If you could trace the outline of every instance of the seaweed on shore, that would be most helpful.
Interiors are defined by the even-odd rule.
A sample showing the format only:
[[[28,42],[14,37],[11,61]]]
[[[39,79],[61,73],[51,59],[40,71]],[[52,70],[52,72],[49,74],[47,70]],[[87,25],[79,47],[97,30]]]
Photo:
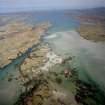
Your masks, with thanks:
[[[39,79],[35,81],[34,79],[35,83],[32,88],[31,88],[20,95],[18,99],[14,104],[15,105],[26,105],[27,102],[29,97],[32,97],[35,90],[37,90],[40,85],[43,84],[43,85],[48,83],[47,82],[45,79]],[[42,98],[41,95],[40,97]],[[26,88],[27,88],[27,87],[26,86]]]
[[[76,93],[74,94],[75,96],[75,101],[76,99],[77,103],[81,103],[83,105],[104,105],[105,101],[105,92],[102,90],[101,89],[97,83],[92,80],[90,80],[92,79],[88,77],[88,78],[90,82],[89,83],[84,81],[85,80],[80,80],[79,77],[79,73],[75,68],[73,69],[72,67],[72,70],[69,66],[68,69],[68,71],[69,69],[72,75],[68,78],[70,82],[73,82],[71,83],[75,84],[76,89]]]
[[[103,92],[97,84],[92,82],[93,83],[88,83],[84,81],[79,79],[78,71],[77,70],[72,68],[72,70],[69,65],[70,64],[66,64],[67,67],[64,67],[64,65],[62,65],[62,70],[61,68],[61,65],[58,65],[57,67],[57,65],[53,68],[54,70],[57,69],[56,71],[51,71],[47,74],[42,76],[37,77],[40,79],[36,80],[34,78],[35,83],[33,87],[34,88],[32,88],[20,95],[19,99],[17,101],[14,105],[34,105],[35,102],[35,105],[40,105],[38,104],[36,103],[41,103],[39,104],[42,105],[43,101],[43,100],[45,97],[49,97],[50,96],[48,92],[50,91],[43,88],[46,87],[48,89],[49,89],[48,84],[48,80],[52,80],[52,82],[55,82],[59,84],[60,85],[65,81],[63,80],[64,78],[67,83],[71,82],[76,87],[72,87],[75,88],[76,92],[74,92],[75,99],[78,104],[85,105],[104,105],[105,101],[105,92]],[[65,77],[64,75],[64,71],[66,68],[70,71],[71,75],[69,77]],[[41,95],[36,93],[38,88],[40,92],[41,90]],[[31,104],[26,104],[29,102],[31,102]],[[60,69],[61,69],[59,72],[58,70]],[[41,88],[38,87],[42,86],[41,87]],[[35,94],[34,96],[32,95]],[[32,103],[31,101],[32,98]],[[59,67],[60,66],[60,68]]]
[[[98,85],[94,83],[95,84],[90,84],[78,79],[77,81],[76,79],[76,84],[77,88],[76,91],[75,98],[78,103],[82,103],[84,105],[104,105],[105,101],[105,92],[100,89]]]

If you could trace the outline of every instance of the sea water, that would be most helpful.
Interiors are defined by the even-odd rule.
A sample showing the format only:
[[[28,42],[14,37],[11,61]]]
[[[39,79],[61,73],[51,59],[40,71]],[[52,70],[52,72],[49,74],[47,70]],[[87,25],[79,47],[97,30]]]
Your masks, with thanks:
[[[83,80],[87,81],[88,83],[91,79],[89,78],[91,78],[96,81],[99,85],[104,86],[105,86],[105,80],[104,82],[105,76],[105,43],[99,42],[100,43],[95,43],[84,39],[76,32],[76,28],[78,28],[80,23],[78,20],[74,20],[70,15],[65,15],[69,12],[67,11],[39,11],[39,12],[19,13],[11,14],[7,14],[3,15],[2,14],[3,18],[9,17],[6,21],[2,21],[1,24],[2,25],[8,24],[9,22],[17,20],[21,20],[31,25],[36,25],[40,23],[48,21],[51,22],[52,26],[48,31],[47,35],[44,39],[44,41],[49,43],[50,47],[52,48],[54,52],[63,57],[68,56],[72,56],[72,66],[74,66],[79,72],[79,77]],[[0,99],[3,97],[8,96],[5,98],[8,98],[8,105],[12,103],[13,103],[14,97],[17,97],[18,95],[19,89],[17,88],[21,86],[18,83],[18,81],[14,81],[8,82],[7,79],[1,79],[4,78],[9,74],[16,75],[18,75],[18,69],[21,64],[21,62],[28,57],[23,54],[23,55],[17,58],[13,62],[1,69],[0,74]],[[7,100],[0,100],[0,101],[4,101],[5,102]]]
[[[50,45],[53,50],[54,51],[59,55],[69,57],[69,56],[73,57],[72,61],[72,65],[79,71],[79,78],[84,81],[88,82],[92,82],[92,80],[93,80],[99,84],[103,88],[104,85],[105,87],[105,80],[104,82],[105,76],[105,43],[103,42],[96,43],[94,42],[89,41],[83,38],[74,30],[69,30],[71,31],[66,31],[56,32],[47,37],[46,36],[46,40]],[[56,34],[56,38],[55,36]]]

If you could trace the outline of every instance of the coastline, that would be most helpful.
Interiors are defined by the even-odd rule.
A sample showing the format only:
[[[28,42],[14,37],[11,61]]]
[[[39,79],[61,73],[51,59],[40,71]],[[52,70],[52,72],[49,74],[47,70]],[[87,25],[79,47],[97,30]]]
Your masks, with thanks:
[[[57,37],[55,38],[56,37],[49,38],[51,39],[46,38],[47,42],[49,43],[51,47],[54,51],[54,52],[63,57],[63,56],[66,57],[72,56],[74,59],[72,63],[73,63],[74,67],[78,68],[78,70],[79,70],[83,80],[86,80],[86,77],[84,73],[87,71],[87,72],[91,77],[97,81],[100,86],[103,86],[105,83],[101,77],[103,77],[104,79],[103,73],[105,63],[104,57],[105,55],[104,45],[105,43],[100,43],[102,42],[98,43],[92,42],[81,37],[78,32],[75,31],[77,30],[71,30],[73,31],[69,30],[71,31],[67,31],[52,33],[51,36],[52,36],[56,34]],[[102,58],[103,61],[101,67],[97,65],[101,64],[100,63]],[[98,76],[100,79],[99,81],[97,78]],[[101,72],[99,70],[102,70],[102,75]],[[82,68],[82,72],[81,70]]]
[[[102,15],[95,15],[96,18],[89,16],[84,16],[81,11],[81,14],[77,11],[76,14],[68,11],[64,11],[59,12],[53,11],[54,12],[48,11],[50,12],[35,12],[23,14],[11,14],[0,18],[1,18],[1,25],[3,17],[5,22],[8,18],[15,18],[9,22],[4,23],[3,27],[0,25],[0,49],[2,49],[0,52],[0,64],[3,64],[4,66],[0,68],[0,105],[43,105],[100,105],[104,105],[105,101],[105,83],[104,79],[105,69],[104,71],[105,65],[105,44],[103,40],[104,33],[103,29],[99,23],[98,25],[98,20],[104,23]],[[76,20],[72,18],[72,15],[82,15],[83,17]],[[79,28],[81,28],[81,32],[84,36],[79,33]],[[102,34],[101,38],[95,34]],[[93,18],[96,24],[95,25],[92,21]],[[14,17],[8,17],[12,15]],[[85,38],[85,34],[87,37],[89,38]],[[90,23],[88,20],[89,17]],[[86,28],[89,27],[89,30]],[[82,19],[84,18],[84,22]],[[53,23],[53,27],[51,27]],[[87,36],[88,34],[91,36]]]
[[[52,103],[55,105],[60,105],[61,103],[69,105],[71,102],[73,105],[84,104],[93,104],[98,105],[99,103],[103,104],[104,102],[104,91],[102,91],[97,83],[93,82],[95,81],[92,82],[91,77],[89,77],[92,83],[88,83],[85,81],[80,79],[79,76],[79,72],[76,70],[79,68],[71,68],[71,63],[73,59],[72,57],[68,57],[71,55],[62,58],[61,56],[56,55],[56,53],[50,48],[48,48],[48,49],[45,55],[44,53],[45,58],[42,60],[44,61],[41,67],[40,68],[40,65],[38,69],[36,69],[35,74],[36,74],[35,79],[31,79],[38,82],[37,86],[35,83],[31,88],[30,85],[31,81],[29,84],[26,85],[29,86],[30,87],[27,91],[21,95],[23,96],[21,97],[19,97],[21,101],[17,101],[15,105],[21,105],[18,103],[21,103],[23,105],[26,103],[28,104],[29,103],[33,105],[34,104],[36,105],[40,103],[46,105]],[[66,77],[65,72],[65,71],[66,70],[71,74]],[[73,31],[69,32],[69,31],[66,33],[73,33]],[[55,37],[51,37],[52,39],[54,38],[55,40]],[[48,45],[48,47],[52,47],[49,45]],[[28,70],[32,70],[30,69],[28,68]],[[58,92],[61,91],[61,93]],[[102,99],[101,100],[101,101],[98,100]],[[52,99],[53,101],[53,102],[51,101]],[[43,101],[46,100],[48,101]],[[62,33],[61,31],[60,33]],[[27,83],[27,81],[25,82]],[[66,88],[66,92],[65,90]],[[24,101],[22,101],[23,99]],[[25,101],[25,103],[23,102]],[[59,35],[59,32],[58,33]],[[46,52],[46,49],[45,50]],[[45,81],[47,82],[44,82]],[[68,93],[70,94],[67,94]],[[97,95],[94,95],[95,94]],[[31,101],[32,100],[34,101]],[[87,101],[88,100],[90,101]],[[97,100],[99,101],[96,101]]]
[[[1,40],[0,43],[4,46],[1,46],[1,50],[0,51],[2,52],[0,52],[2,55],[2,63],[0,60],[0,68],[2,68],[6,65],[8,65],[11,61],[11,60],[16,58],[17,56],[21,55],[21,54],[26,52],[28,48],[29,48],[34,44],[40,43],[39,42],[39,41],[42,36],[49,27],[51,27],[51,24],[48,22],[44,22],[44,23],[37,25],[39,26],[33,27],[28,27],[28,31],[26,28],[24,33],[24,30],[23,32],[19,32],[19,34],[15,33],[17,34],[13,36],[15,37],[9,37],[11,38],[6,37],[6,38]],[[5,50],[9,49],[7,50],[12,49],[14,50],[10,50],[13,52],[5,51]],[[16,30],[18,26],[16,22],[15,25],[16,23]],[[13,31],[15,30],[13,29],[12,29]],[[8,34],[7,32],[6,34]],[[1,34],[2,36],[2,33]],[[11,45],[13,46],[10,46]],[[17,52],[14,52],[15,51]]]
[[[98,85],[94,84],[89,84],[79,79],[77,70],[74,69],[70,67],[70,63],[72,59],[65,58],[67,59],[62,59],[62,61],[61,62],[57,62],[55,63],[51,62],[49,63],[53,63],[46,67],[48,67],[48,70],[44,70],[43,67],[44,67],[45,67],[48,62],[48,61],[44,63],[44,66],[42,64],[42,69],[40,67],[38,68],[42,70],[40,71],[38,75],[37,72],[35,72],[37,76],[35,77],[37,78],[33,79],[37,83],[39,84],[34,84],[33,86],[20,96],[18,101],[14,104],[17,105],[25,105],[26,103],[29,104],[29,103],[33,105],[37,105],[40,103],[46,105],[52,103],[55,105],[67,104],[68,105],[70,104],[77,105],[80,103],[83,104],[85,103],[91,105],[89,104],[93,104],[97,105],[99,104],[96,104],[96,100],[93,99],[96,98],[96,99],[100,97],[102,102],[100,102],[98,99],[97,103],[101,103],[102,104],[104,103],[104,92],[99,89]],[[66,69],[70,72],[70,76],[69,74],[67,78],[64,73],[65,69]],[[50,50],[45,54],[48,55],[52,53],[53,53],[55,57],[55,52],[54,54],[52,50],[51,52]],[[47,57],[51,57],[49,60],[54,57],[51,56],[46,56],[47,59]],[[29,85],[28,83],[26,87],[30,87],[30,83]],[[58,57],[56,54],[56,58],[58,59]],[[94,97],[98,95],[100,96],[98,97]],[[89,103],[87,100],[90,100]],[[66,88],[66,84],[68,84],[67,86]],[[71,88],[68,87],[70,86]],[[96,94],[95,96],[93,95]],[[103,94],[103,98],[102,96]]]
[[[12,101],[13,102],[16,100],[11,100],[14,98],[11,96],[7,96],[7,95],[10,91],[5,92],[5,88],[7,91],[9,87],[10,88],[12,92],[13,89],[13,93],[17,93],[13,95],[15,96],[13,97],[16,97],[22,92],[20,91],[24,91],[23,85],[25,81],[21,81],[24,80],[22,72],[20,70],[20,65],[22,65],[24,61],[32,52],[37,50],[38,46],[39,47],[42,40],[42,37],[43,35],[51,25],[48,23],[45,22],[39,25],[38,26],[37,31],[38,31],[37,35],[41,35],[39,37],[41,38],[36,39],[39,41],[34,42],[33,40],[34,45],[33,43],[32,46],[26,49],[26,51],[24,53],[20,52],[20,53],[16,58],[12,59],[10,63],[6,65],[2,68],[0,70],[0,83],[2,83],[3,81],[2,87],[4,87],[4,88],[0,90],[0,94],[3,94],[3,97],[7,97],[7,99],[10,98],[9,102],[8,103],[9,105]],[[4,102],[2,103],[1,104],[5,103],[3,104],[7,104],[6,101],[0,100],[0,102]],[[14,84],[14,86],[11,85],[12,86],[8,85],[8,83],[10,84]],[[13,87],[15,86],[17,86],[14,90]],[[22,38],[21,40],[23,40]],[[5,86],[6,84],[6,88]],[[1,97],[0,99],[2,99]],[[23,90],[22,89],[23,87]]]

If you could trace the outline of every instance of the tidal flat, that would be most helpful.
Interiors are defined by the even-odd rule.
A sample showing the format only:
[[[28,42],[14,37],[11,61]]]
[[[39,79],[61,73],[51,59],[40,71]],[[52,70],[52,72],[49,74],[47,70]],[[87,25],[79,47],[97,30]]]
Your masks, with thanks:
[[[104,7],[99,9],[85,10],[76,10],[70,11],[72,10],[41,11],[37,11],[17,13],[5,14],[0,14],[0,105],[104,105],[105,101],[105,56],[105,42],[104,31],[105,25],[103,21],[105,17],[101,10],[105,11]]]

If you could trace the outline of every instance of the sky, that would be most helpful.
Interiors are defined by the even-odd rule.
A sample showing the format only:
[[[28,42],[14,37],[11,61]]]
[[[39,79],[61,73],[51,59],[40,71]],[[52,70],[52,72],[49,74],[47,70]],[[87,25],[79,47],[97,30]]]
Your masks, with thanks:
[[[105,0],[0,0],[0,12],[8,12],[21,11],[36,10],[43,10],[58,9],[75,9],[88,8],[101,7],[105,7]]]

